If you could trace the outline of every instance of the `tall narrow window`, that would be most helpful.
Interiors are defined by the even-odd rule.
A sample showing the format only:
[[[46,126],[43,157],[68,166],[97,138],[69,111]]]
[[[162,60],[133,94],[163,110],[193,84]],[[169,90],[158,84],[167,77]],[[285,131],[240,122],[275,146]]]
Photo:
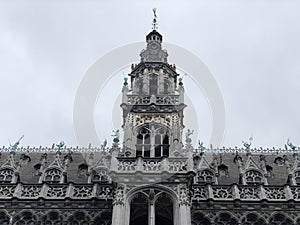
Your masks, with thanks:
[[[148,200],[146,196],[140,193],[135,195],[130,204],[130,225],[147,225],[148,223]]]
[[[149,157],[151,156],[160,157],[165,156],[169,156],[169,132],[167,128],[157,124],[147,124],[139,129],[137,133],[136,155],[137,156]],[[151,151],[155,151],[152,153],[151,155]]]
[[[168,135],[166,130],[162,128],[157,132],[157,134],[155,136],[155,157],[169,156],[169,135]]]
[[[139,130],[137,137],[136,154],[138,156],[150,157],[151,142],[150,141],[150,131],[148,127],[146,125]]]
[[[158,225],[174,225],[173,218],[173,205],[172,201],[167,195],[163,194],[159,196],[158,197],[155,203],[155,224]]]
[[[153,95],[157,95],[158,80],[156,75],[152,75],[150,78],[150,83],[149,92],[150,96]]]

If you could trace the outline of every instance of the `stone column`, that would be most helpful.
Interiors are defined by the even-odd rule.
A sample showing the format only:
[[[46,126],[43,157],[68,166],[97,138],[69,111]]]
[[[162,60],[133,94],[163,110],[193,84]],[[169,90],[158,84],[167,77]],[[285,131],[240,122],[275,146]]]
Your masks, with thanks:
[[[123,186],[120,186],[116,188],[113,204],[112,222],[113,225],[124,225],[125,218],[124,215],[125,206],[124,197],[125,191]]]
[[[149,207],[150,207],[149,212],[149,225],[155,225],[155,200],[154,202],[155,193],[153,189],[150,189],[149,198],[150,202]]]
[[[191,201],[189,197],[188,190],[185,186],[180,186],[178,192],[179,190],[179,223],[177,224],[184,225],[191,225]]]

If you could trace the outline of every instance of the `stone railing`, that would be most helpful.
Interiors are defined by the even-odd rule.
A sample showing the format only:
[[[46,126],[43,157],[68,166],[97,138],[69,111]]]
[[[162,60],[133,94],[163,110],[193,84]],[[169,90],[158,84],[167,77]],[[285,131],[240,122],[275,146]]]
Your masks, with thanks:
[[[179,95],[170,95],[166,96],[156,96],[155,101],[156,104],[159,105],[178,105],[179,103]],[[151,97],[149,96],[132,95],[128,95],[127,97],[128,99],[127,104],[132,105],[146,105],[151,103]]]
[[[300,148],[295,149],[295,150],[290,149],[274,148],[276,147],[270,148],[262,148],[264,147],[256,148],[256,147],[250,149],[251,154],[269,154],[289,154],[291,155],[295,153],[299,153],[300,155]],[[227,148],[223,147],[221,148],[217,148],[207,149],[206,148],[205,153],[220,153],[224,154],[229,153],[237,153],[235,152],[242,153],[247,153],[247,151],[245,148],[235,147],[231,147]],[[194,149],[194,153],[202,153],[202,150],[200,149]]]
[[[274,201],[286,201],[291,199],[300,201],[300,187],[287,185],[283,186],[266,186],[260,185],[256,186],[248,185],[235,185],[228,186],[230,185],[193,185],[192,192],[192,200],[197,202],[204,201],[208,199],[219,200],[234,200],[257,201],[263,200]]]
[[[6,146],[2,146],[1,148],[0,146],[0,153],[9,153],[13,151],[17,153],[55,153],[59,150],[56,148],[46,147],[42,146],[36,147],[35,146],[19,147],[18,148],[13,150],[11,147]],[[99,147],[81,147],[77,146],[75,147],[65,147],[61,149],[60,148],[60,152],[65,153],[70,153],[68,152],[75,153],[100,153],[104,152],[108,153],[111,152],[112,148],[108,148],[108,147],[104,149]],[[275,148],[264,148],[260,147],[262,148],[255,148],[251,149],[251,153],[254,154],[288,154],[292,155],[292,154],[296,153],[300,154],[300,149],[298,148],[294,150],[289,149]],[[205,154],[214,153],[220,153],[224,154],[229,153],[247,153],[247,152],[245,148],[235,147],[231,147],[227,148],[224,147],[220,148],[205,149]],[[195,154],[199,154],[203,152],[201,150],[197,148],[193,150]],[[123,152],[122,148],[119,152]]]
[[[117,171],[122,173],[123,172],[127,173],[130,172],[142,171],[147,173],[159,173],[165,171],[172,173],[185,172],[187,172],[187,158],[136,158],[138,159],[132,158],[133,159],[125,158],[118,158],[118,162]]]
[[[71,184],[73,183],[65,184],[23,184],[19,183],[17,184],[0,184],[0,199],[9,199],[13,197],[23,199],[36,199],[40,198],[51,199],[62,199],[66,198],[77,199],[85,199],[96,198],[105,200],[112,199],[113,195],[113,186],[109,184]]]

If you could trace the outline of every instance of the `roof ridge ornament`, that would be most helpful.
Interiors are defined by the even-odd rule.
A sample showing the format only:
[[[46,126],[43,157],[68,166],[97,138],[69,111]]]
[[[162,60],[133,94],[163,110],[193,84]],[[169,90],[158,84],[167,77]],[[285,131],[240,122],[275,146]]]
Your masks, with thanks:
[[[252,135],[249,139],[249,142],[243,141],[242,140],[243,145],[245,148],[247,155],[250,155],[251,153],[251,147],[253,139]]]
[[[18,139],[19,140],[12,145],[10,142],[10,146],[12,151],[10,152],[14,153],[17,149],[20,143],[20,142],[24,137],[24,135],[23,135]]]
[[[158,29],[158,25],[157,18],[158,18],[156,14],[156,10],[158,9],[154,8],[153,7],[153,12],[154,16],[152,26],[152,30],[157,30]]]

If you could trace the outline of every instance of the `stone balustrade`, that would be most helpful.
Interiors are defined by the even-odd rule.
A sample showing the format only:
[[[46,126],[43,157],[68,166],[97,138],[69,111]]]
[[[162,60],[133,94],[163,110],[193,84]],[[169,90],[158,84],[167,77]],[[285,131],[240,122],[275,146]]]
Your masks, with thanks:
[[[288,186],[290,185],[280,186],[258,185],[257,186],[249,185],[235,185],[237,184],[229,185],[212,185],[208,184],[206,185],[193,185],[192,190],[192,201],[198,202],[203,201],[208,199],[212,199],[216,201],[232,200],[251,201],[259,201],[263,200],[274,201],[286,201],[291,200],[300,201],[300,187],[296,186]]]
[[[36,199],[40,198],[49,199],[63,199],[67,198],[76,199],[86,199],[97,198],[103,200],[113,200],[113,186],[109,184],[76,184],[71,183],[67,184],[38,184],[34,185],[30,184],[23,184],[19,183],[17,184],[0,184],[0,199],[9,199],[13,198],[26,199]],[[211,184],[201,185],[194,184],[192,187],[192,195],[191,197],[192,201],[197,202],[204,201],[208,199],[224,201],[224,200],[231,201],[235,200],[248,201],[259,201],[263,200],[274,201],[286,201],[291,200],[300,201],[300,187],[287,185],[283,186],[279,186],[259,185],[255,186],[249,185],[209,185]]]
[[[142,171],[146,173],[156,173],[166,171],[172,173],[187,172],[187,158],[131,158],[133,159],[127,158],[118,158],[118,167],[117,171],[123,173],[121,172],[129,173],[131,172]]]
[[[55,148],[40,146],[39,147],[35,146],[26,146],[28,147],[23,146],[13,150],[10,146],[2,146],[0,149],[0,153],[9,153],[13,151],[17,153],[29,153],[27,154],[36,153],[55,153],[59,150],[55,147]],[[295,153],[300,154],[300,148],[296,148],[295,150],[278,148],[265,148],[262,147],[258,148],[252,148],[251,153],[255,155],[260,155],[258,154],[266,155],[275,154],[273,155],[284,154],[291,155]],[[68,152],[75,153],[98,153],[105,152],[109,153],[112,149],[108,147],[104,149],[100,147],[78,147],[80,146],[72,147],[65,147],[61,149],[60,148],[60,152],[65,153],[70,153]],[[216,153],[214,154],[223,153],[223,154],[230,153],[247,153],[246,148],[236,147],[230,147],[226,148],[222,147],[220,148],[209,148],[205,149],[205,153]],[[202,149],[193,149],[194,154],[198,154],[202,153]],[[123,152],[123,149],[120,149],[120,152]],[[183,151],[187,151],[184,148]]]
[[[19,183],[17,184],[0,184],[0,199],[9,199],[13,197],[21,199],[36,199],[40,198],[49,199],[62,199],[66,198],[77,199],[87,199],[96,198],[104,200],[113,199],[113,186],[110,184],[97,184],[99,183],[91,184],[74,184],[70,183],[66,184],[45,184],[47,183],[41,184],[23,184]]]
[[[155,99],[155,103],[158,105],[178,105],[179,103],[179,95],[170,95],[166,96],[156,96]],[[151,103],[151,97],[149,96],[131,95],[128,95],[127,98],[127,104],[132,105],[146,105]]]

